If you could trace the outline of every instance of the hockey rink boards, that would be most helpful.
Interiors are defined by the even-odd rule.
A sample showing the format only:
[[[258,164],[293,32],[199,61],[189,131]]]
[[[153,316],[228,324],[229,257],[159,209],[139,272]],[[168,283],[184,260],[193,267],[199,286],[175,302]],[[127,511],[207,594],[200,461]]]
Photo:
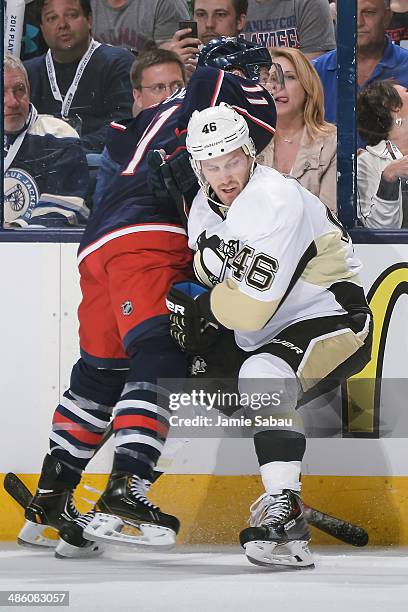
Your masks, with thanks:
[[[408,244],[356,244],[356,249],[364,264],[362,281],[367,290],[374,287],[373,302],[377,334],[373,358],[366,373],[367,379],[380,370],[385,380],[397,380],[396,384],[383,385],[380,393],[369,384],[364,395],[364,409],[357,414],[350,403],[350,425],[358,437],[311,438],[304,463],[303,496],[308,504],[366,527],[370,537],[370,546],[360,549],[349,547],[314,529],[311,549],[315,556],[316,570],[278,572],[250,565],[237,544],[237,533],[245,526],[249,505],[262,491],[250,439],[239,438],[193,439],[182,447],[165,476],[156,485],[151,499],[181,518],[182,528],[177,549],[164,553],[143,553],[111,548],[104,556],[93,560],[55,560],[50,552],[21,549],[13,542],[23,521],[23,512],[4,490],[0,489],[0,590],[69,590],[69,609],[83,611],[139,610],[145,612],[186,611],[242,612],[256,608],[291,611],[326,612],[328,604],[333,612],[403,612],[408,598],[408,523],[406,516],[408,493],[406,397],[401,397],[399,385],[407,378],[408,346]],[[0,449],[1,473],[16,472],[33,491],[48,444],[48,430],[52,412],[69,382],[70,369],[78,355],[76,310],[80,297],[75,259],[76,243],[0,243],[1,259],[13,263],[3,269],[3,284],[9,288],[3,295],[0,333],[3,341],[1,391],[4,425]],[[87,510],[103,487],[110,469],[111,440],[92,462],[76,497],[81,510]],[[326,418],[325,406],[317,405],[307,418],[320,421]]]
[[[367,290],[375,286],[375,336],[373,358],[367,369],[369,378],[380,366],[385,381],[397,381],[383,384],[380,400],[369,386],[362,417],[349,421],[359,437],[310,438],[304,462],[303,497],[308,504],[366,527],[372,544],[381,545],[393,544],[408,545],[408,526],[403,509],[408,500],[408,468],[406,458],[406,442],[408,434],[407,393],[399,393],[407,384],[408,340],[408,244],[356,244],[356,249],[364,265],[362,281]],[[1,473],[12,471],[21,475],[25,482],[33,491],[48,444],[48,428],[53,410],[68,385],[71,367],[78,356],[76,311],[80,296],[75,257],[77,245],[73,243],[2,243],[0,247],[2,261],[14,262],[3,270],[3,284],[9,288],[3,295],[0,332],[3,343],[3,360],[0,386],[3,403],[4,434],[0,450]],[[227,438],[220,439],[193,438],[181,449],[168,471],[168,475],[155,485],[153,499],[180,517],[183,526],[179,539],[181,544],[235,543],[238,530],[245,524],[249,505],[261,491],[251,439]],[[0,540],[13,541],[22,522],[22,512],[1,488]],[[111,447],[109,443],[90,463],[85,482],[96,489],[102,489],[110,468]],[[328,418],[324,405],[316,405],[305,413],[311,423],[333,418],[333,411]],[[96,494],[80,489],[77,496],[81,510],[90,506],[80,498],[94,500]],[[333,539],[315,530],[314,539],[317,544],[333,543]],[[376,412],[379,416],[380,440],[375,429]],[[233,512],[228,512],[231,496],[235,501]]]

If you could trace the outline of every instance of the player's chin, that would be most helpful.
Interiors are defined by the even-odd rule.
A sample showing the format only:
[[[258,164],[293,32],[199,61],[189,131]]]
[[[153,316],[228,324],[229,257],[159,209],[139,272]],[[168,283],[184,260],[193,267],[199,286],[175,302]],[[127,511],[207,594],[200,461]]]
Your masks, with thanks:
[[[238,195],[238,192],[235,191],[229,194],[222,194],[218,196],[220,200],[224,206],[230,206]]]

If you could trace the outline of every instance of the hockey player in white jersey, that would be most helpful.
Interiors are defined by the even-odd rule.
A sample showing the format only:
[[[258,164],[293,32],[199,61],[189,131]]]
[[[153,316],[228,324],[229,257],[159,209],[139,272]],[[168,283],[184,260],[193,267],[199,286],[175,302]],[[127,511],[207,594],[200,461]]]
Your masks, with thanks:
[[[257,411],[258,425],[253,427],[255,448],[265,491],[251,507],[250,526],[241,532],[240,541],[250,562],[266,566],[313,567],[313,560],[308,547],[310,537],[307,523],[303,516],[300,495],[301,463],[307,443],[295,410],[300,398],[330,378],[344,378],[360,370],[369,361],[371,350],[372,318],[358,275],[361,267],[348,234],[326,206],[294,179],[255,163],[255,150],[245,120],[226,104],[193,113],[188,126],[187,147],[201,188],[194,200],[188,222],[189,246],[195,251],[194,268],[199,283],[176,283],[168,295],[172,337],[189,353],[204,355],[208,364],[217,353],[218,330],[234,330],[236,350],[241,356],[237,371],[239,392],[279,394],[279,406],[268,405]],[[275,427],[269,424],[273,416],[285,416],[291,426]],[[221,358],[227,369],[218,373],[219,378],[232,375],[228,370],[229,354]]]

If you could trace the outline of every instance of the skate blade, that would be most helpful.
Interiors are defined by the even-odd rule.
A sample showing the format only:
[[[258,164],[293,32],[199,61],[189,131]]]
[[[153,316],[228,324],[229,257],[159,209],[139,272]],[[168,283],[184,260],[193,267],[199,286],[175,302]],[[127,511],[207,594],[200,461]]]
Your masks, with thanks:
[[[102,544],[94,542],[90,542],[85,546],[82,547],[74,546],[70,544],[61,538],[55,550],[54,556],[59,559],[76,558],[91,558],[96,557],[102,555],[105,550],[105,548]]]
[[[86,527],[83,533],[83,537],[93,542],[101,542],[113,545],[132,546],[143,548],[160,547],[161,550],[173,548],[176,542],[176,533],[172,530],[165,527],[143,523],[137,525],[129,521],[124,520],[119,517],[101,513],[97,513],[90,523]],[[135,531],[142,535],[134,535],[128,531]]]
[[[19,545],[36,549],[55,548],[59,541],[58,531],[46,525],[39,524],[26,520],[26,521],[23,527],[20,531],[17,540]]]
[[[269,541],[255,541],[249,542],[244,545],[246,555],[249,561],[255,565],[285,569],[313,569],[315,566],[310,552],[308,548],[308,541],[292,541],[281,544]]]

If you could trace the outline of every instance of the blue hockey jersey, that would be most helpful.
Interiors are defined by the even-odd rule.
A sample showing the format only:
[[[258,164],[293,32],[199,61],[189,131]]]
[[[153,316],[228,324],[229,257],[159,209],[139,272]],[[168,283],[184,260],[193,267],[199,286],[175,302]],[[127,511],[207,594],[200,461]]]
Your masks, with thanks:
[[[138,230],[141,224],[152,224],[156,228],[160,225],[181,225],[179,214],[172,198],[155,198],[152,193],[148,178],[147,151],[155,149],[164,149],[167,154],[173,154],[182,144],[181,135],[186,129],[193,110],[199,110],[225,102],[231,105],[248,120],[251,136],[259,153],[269,143],[273,135],[276,122],[276,112],[273,99],[263,87],[247,80],[223,71],[208,67],[197,69],[185,90],[178,92],[163,102],[144,110],[135,118],[123,124],[112,123],[107,143],[108,152],[113,160],[120,164],[121,170],[108,186],[99,204],[89,220],[79,248],[79,260],[109,240]]]

